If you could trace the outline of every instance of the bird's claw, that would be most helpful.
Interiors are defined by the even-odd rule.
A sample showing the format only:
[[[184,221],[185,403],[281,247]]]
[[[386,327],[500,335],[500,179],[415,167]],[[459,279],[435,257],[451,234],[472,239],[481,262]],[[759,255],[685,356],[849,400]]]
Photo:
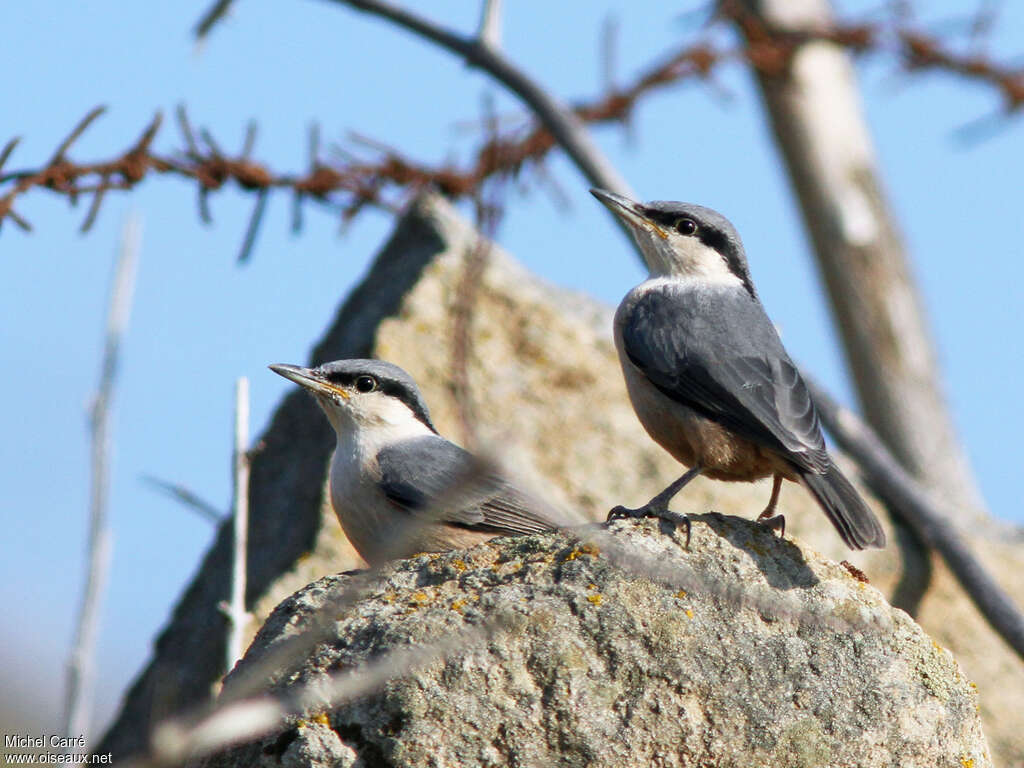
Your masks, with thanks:
[[[646,516],[640,513],[642,508],[640,509],[631,509],[627,508],[622,505],[618,505],[610,510],[605,521],[610,522],[619,519],[636,519]]]
[[[785,533],[785,517],[781,514],[776,514],[773,516],[766,516],[763,514],[756,519],[758,523],[770,529],[779,531],[779,537],[784,539]]]
[[[685,546],[688,550],[690,543],[692,526],[689,517],[685,514],[674,512],[666,508],[657,508],[650,505],[634,509],[627,508],[622,505],[617,505],[607,514],[606,523],[619,519],[633,519],[656,518],[663,520],[677,526],[681,525],[685,527],[686,535]]]

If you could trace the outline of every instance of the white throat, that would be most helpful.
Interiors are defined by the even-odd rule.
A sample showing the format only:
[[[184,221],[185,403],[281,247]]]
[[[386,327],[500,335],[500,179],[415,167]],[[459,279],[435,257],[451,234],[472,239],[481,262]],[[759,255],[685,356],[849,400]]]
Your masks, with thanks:
[[[731,271],[723,256],[695,237],[686,237],[670,234],[668,240],[652,243],[658,254],[649,254],[645,248],[645,255],[652,278],[672,276],[691,279],[695,282],[718,286],[743,287],[743,280]]]
[[[347,410],[339,409],[329,414],[329,418],[336,431],[338,453],[364,460],[375,456],[385,446],[417,437],[435,434],[430,428],[416,417],[404,403],[391,397],[381,396],[362,404],[369,407]]]

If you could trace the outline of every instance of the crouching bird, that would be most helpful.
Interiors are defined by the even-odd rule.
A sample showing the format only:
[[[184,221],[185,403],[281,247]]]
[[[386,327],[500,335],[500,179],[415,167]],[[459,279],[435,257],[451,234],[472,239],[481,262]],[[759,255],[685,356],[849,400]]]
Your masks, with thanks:
[[[397,366],[380,360],[352,359],[332,362],[313,368],[281,364],[269,365],[271,370],[303,387],[313,395],[336,432],[337,443],[330,469],[330,492],[333,508],[345,533],[357,551],[370,566],[422,552],[465,548],[495,536],[534,533],[555,529],[563,524],[542,504],[493,471],[480,460],[438,434],[419,389],[409,374]]]
[[[614,322],[615,342],[632,405],[648,434],[689,470],[643,507],[633,510],[617,506],[608,517],[670,516],[668,502],[698,474],[725,481],[751,481],[772,476],[771,498],[758,519],[784,529],[784,518],[774,515],[783,479],[801,483],[809,490],[847,545],[854,549],[885,546],[885,535],[876,518],[827,453],[816,410],[799,371],[786,352],[756,293],[739,236],[727,218],[703,206],[676,202],[639,203],[605,190],[591,189],[593,195],[625,222],[640,248],[651,277],[630,291],[617,309]]]

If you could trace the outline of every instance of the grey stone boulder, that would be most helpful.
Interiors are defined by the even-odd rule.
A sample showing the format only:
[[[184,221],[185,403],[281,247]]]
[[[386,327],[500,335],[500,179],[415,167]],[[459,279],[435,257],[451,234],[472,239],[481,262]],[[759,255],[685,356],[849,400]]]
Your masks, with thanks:
[[[332,630],[309,654],[272,678],[271,691],[287,693],[341,671],[383,667],[419,645],[443,650],[353,700],[310,709],[273,734],[206,759],[205,766],[648,766],[875,766],[977,768],[991,765],[973,689],[951,655],[856,573],[745,520],[711,514],[694,517],[692,546],[685,550],[682,533],[659,521],[626,522],[530,537],[497,539],[466,551],[424,555],[394,563],[371,577],[327,576],[295,593],[276,608],[223,689],[231,697],[234,681],[286,639],[308,631],[320,611],[337,612],[339,596],[359,584],[361,598],[331,616]],[[480,630],[467,641],[459,634],[469,628]]]

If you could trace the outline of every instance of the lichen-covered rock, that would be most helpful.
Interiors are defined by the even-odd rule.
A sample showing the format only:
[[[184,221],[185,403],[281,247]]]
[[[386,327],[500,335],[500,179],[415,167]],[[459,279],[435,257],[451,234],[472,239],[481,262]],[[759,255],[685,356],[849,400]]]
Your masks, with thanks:
[[[991,765],[981,728],[976,694],[950,653],[933,641],[904,613],[890,607],[879,592],[842,567],[744,520],[716,515],[695,516],[691,548],[683,549],[681,535],[654,521],[613,523],[607,530],[593,525],[572,533],[495,540],[463,552],[425,555],[390,565],[371,581],[360,600],[337,615],[333,631],[298,664],[274,677],[278,692],[386,658],[384,654],[458,638],[467,626],[488,629],[358,699],[306,714],[276,734],[207,759],[207,766],[650,766],[875,766],[975,768]],[[359,577],[329,576],[299,591],[276,609],[234,674],[239,674],[287,637],[306,631],[321,607],[335,612],[338,596]]]

